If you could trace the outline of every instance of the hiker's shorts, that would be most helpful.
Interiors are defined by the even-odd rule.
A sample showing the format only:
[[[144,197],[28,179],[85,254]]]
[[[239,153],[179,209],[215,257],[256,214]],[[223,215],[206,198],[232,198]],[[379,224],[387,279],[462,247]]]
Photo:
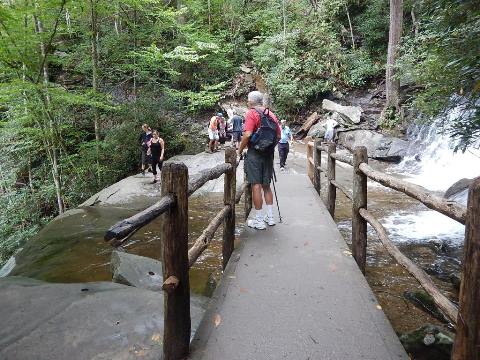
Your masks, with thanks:
[[[151,161],[150,160],[151,157],[147,154],[148,149],[143,147],[142,146],[141,155],[141,165],[145,166],[146,165],[150,164]]]
[[[218,141],[219,139],[219,134],[218,130],[213,130],[209,128],[208,131],[209,140],[214,140]]]
[[[246,157],[244,161],[244,165],[248,183],[252,184],[256,184],[269,185],[271,181],[273,173],[273,155],[264,155],[253,149],[248,149]]]

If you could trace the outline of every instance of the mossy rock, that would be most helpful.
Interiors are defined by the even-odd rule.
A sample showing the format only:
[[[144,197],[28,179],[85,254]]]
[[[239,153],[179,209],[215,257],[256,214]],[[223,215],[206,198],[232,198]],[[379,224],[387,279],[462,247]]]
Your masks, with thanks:
[[[418,329],[400,336],[400,340],[406,351],[416,359],[429,360],[449,360],[453,344],[453,335],[447,331],[433,325],[428,324]]]

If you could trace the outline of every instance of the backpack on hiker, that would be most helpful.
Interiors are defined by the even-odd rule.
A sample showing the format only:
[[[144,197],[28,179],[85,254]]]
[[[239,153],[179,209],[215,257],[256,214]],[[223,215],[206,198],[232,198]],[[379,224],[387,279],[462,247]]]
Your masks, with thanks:
[[[260,126],[250,138],[250,144],[254,149],[263,154],[268,155],[273,154],[276,145],[278,141],[277,134],[278,126],[276,122],[269,115],[269,110],[268,108],[263,111],[255,110],[260,116]]]

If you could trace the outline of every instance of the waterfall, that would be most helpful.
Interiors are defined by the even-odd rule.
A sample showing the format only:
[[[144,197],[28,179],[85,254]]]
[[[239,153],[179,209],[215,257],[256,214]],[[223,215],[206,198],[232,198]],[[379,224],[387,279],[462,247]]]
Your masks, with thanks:
[[[422,186],[429,190],[439,192],[441,196],[452,184],[463,178],[472,178],[480,176],[480,139],[472,146],[464,152],[454,150],[460,141],[451,138],[443,130],[455,121],[463,110],[459,106],[451,110],[443,116],[436,118],[431,124],[414,124],[410,126],[407,133],[410,143],[407,155],[400,164],[393,166],[388,170],[408,181]],[[426,209],[425,210],[407,211],[399,211],[386,217],[382,221],[391,235],[395,242],[414,242],[437,241],[454,245],[462,245],[464,238],[464,226],[457,222],[435,211]],[[453,200],[466,204],[467,193],[463,192]]]
[[[454,152],[455,147],[459,144],[459,140],[453,139],[441,131],[456,120],[462,111],[461,105],[454,108],[444,115],[435,119],[433,123],[421,125],[415,124],[411,125],[407,133],[411,143],[405,158],[393,171],[400,174],[406,174],[408,181],[422,186],[432,191],[439,191],[443,192],[449,188],[455,182],[463,178],[472,178],[480,176],[480,138],[464,152],[459,151]]]

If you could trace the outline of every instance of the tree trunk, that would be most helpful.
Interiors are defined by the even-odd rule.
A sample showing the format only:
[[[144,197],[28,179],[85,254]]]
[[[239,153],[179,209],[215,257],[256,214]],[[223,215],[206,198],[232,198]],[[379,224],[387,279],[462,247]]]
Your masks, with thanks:
[[[355,44],[353,32],[353,29],[349,12],[347,5],[345,3],[345,8],[349,24],[350,33],[352,42],[352,49],[355,50]]]
[[[95,94],[98,90],[98,64],[99,60],[98,49],[98,34],[97,21],[96,0],[90,0],[91,28],[91,47],[92,69],[92,88]],[[97,180],[99,185],[101,180],[100,165],[100,126],[99,113],[97,108],[95,106],[94,111],[94,128],[96,144]]]
[[[480,290],[480,179],[478,179],[469,187],[468,204],[468,208],[465,231],[465,245],[463,267],[463,273],[459,298],[459,311],[457,323],[457,332],[453,349],[452,360],[480,360],[480,312],[479,308]]]
[[[52,176],[55,187],[57,200],[58,211],[60,215],[65,211],[62,194],[61,180],[60,178],[58,162],[58,156],[56,144],[54,124],[53,118],[49,115],[49,134],[51,138],[50,144],[50,148],[47,147],[46,151],[50,152],[50,156],[52,165]],[[41,55],[44,60],[42,69],[45,95],[45,99],[47,110],[48,112],[50,109],[51,101],[48,89],[49,76],[48,71],[48,63],[46,57],[47,57],[45,45],[43,41],[40,41],[40,47]],[[37,15],[34,15],[35,27],[36,32],[41,36],[44,32],[42,23],[40,19]]]
[[[415,37],[419,36],[418,35],[418,20],[416,19],[415,10],[415,2],[412,6],[411,11],[412,27]]]
[[[401,39],[403,23],[403,0],[390,0],[390,18],[389,37],[386,70],[386,107],[393,107],[397,108],[399,104],[399,93],[400,83],[399,79],[395,78],[396,73],[395,68],[398,55],[400,39]]]

